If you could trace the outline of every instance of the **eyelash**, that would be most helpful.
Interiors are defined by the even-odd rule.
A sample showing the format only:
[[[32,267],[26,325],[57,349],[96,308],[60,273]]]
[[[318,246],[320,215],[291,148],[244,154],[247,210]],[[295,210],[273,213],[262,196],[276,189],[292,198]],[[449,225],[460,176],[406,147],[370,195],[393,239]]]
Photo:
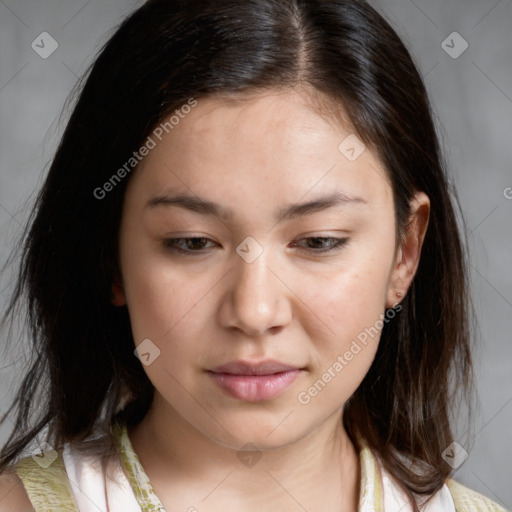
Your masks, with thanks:
[[[164,240],[164,245],[169,251],[181,254],[194,255],[204,254],[204,251],[194,251],[175,246],[177,241],[203,240],[211,240],[205,237],[182,237],[180,238],[172,238]],[[335,242],[328,248],[316,250],[311,248],[312,254],[325,254],[341,250],[348,242],[349,238],[321,237],[307,237],[299,240],[299,241],[308,240],[330,240]],[[308,249],[302,252],[309,252]]]

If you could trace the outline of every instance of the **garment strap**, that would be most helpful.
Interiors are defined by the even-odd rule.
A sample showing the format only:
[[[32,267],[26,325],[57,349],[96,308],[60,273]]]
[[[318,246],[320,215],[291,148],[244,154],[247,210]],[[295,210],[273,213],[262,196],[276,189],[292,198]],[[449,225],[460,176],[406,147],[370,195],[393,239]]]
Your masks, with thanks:
[[[129,481],[142,512],[167,512],[154,491],[148,476],[146,474],[131,444],[127,430],[126,424],[120,422],[116,422],[113,427],[114,435],[120,457]]]
[[[381,475],[377,460],[364,440],[360,437],[359,444],[361,448],[359,456],[361,468],[360,491],[360,496],[358,508],[358,512],[384,512],[384,502]]]
[[[62,456],[62,452],[58,450],[56,460],[49,466],[45,468],[40,465],[31,456],[20,459],[16,466],[16,472],[22,481],[31,502],[36,512],[53,512],[57,511],[70,512],[79,512],[65,468]]]

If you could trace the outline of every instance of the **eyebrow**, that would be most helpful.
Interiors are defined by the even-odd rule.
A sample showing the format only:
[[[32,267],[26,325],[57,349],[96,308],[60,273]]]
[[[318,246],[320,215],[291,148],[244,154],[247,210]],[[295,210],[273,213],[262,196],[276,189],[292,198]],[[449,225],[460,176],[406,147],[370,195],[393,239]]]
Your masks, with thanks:
[[[367,201],[361,197],[348,194],[337,190],[336,192],[322,196],[308,202],[287,205],[276,212],[276,218],[280,220],[290,220],[297,217],[306,216],[338,206],[342,206],[352,204],[367,204]],[[232,219],[234,215],[233,211],[223,206],[197,196],[193,196],[182,194],[172,196],[163,194],[155,197],[147,202],[146,207],[152,208],[162,206],[177,206],[196,213],[213,216],[221,219],[228,220]]]

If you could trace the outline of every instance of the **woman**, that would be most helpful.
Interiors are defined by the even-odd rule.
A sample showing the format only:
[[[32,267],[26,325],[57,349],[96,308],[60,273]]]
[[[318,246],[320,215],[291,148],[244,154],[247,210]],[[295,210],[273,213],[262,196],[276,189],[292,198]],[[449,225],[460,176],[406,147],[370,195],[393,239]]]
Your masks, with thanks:
[[[92,66],[36,206],[9,315],[26,292],[36,357],[10,410],[17,410],[16,427],[1,454],[3,500],[0,510],[174,510],[445,511],[504,510],[495,503],[449,478],[467,452],[452,431],[450,411],[457,395],[470,396],[471,370],[467,268],[426,92],[417,68],[396,33],[371,7],[360,1],[236,0],[174,2],[149,0],[122,23]],[[19,460],[21,453],[46,426],[48,442]],[[33,421],[27,417],[42,396],[43,405]]]

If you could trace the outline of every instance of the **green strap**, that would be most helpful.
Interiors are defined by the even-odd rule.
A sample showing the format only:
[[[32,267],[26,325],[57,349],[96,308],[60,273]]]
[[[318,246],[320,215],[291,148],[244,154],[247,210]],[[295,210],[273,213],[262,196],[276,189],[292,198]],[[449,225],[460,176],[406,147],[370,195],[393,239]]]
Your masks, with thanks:
[[[166,512],[166,511],[153,489],[152,485],[141,464],[134,450],[128,435],[126,424],[120,422],[113,425],[114,436],[117,444],[117,448],[123,465],[129,481],[142,512]]]
[[[361,473],[360,484],[360,495],[358,507],[358,511],[371,510],[375,512],[384,512],[384,506],[383,491],[380,470],[376,458],[364,439],[358,438],[359,447],[361,447],[359,455]]]
[[[43,467],[31,457],[22,458],[16,465],[16,472],[24,484],[25,489],[36,512],[54,512],[58,511],[69,512],[79,512],[78,506],[74,497],[66,471],[61,451],[59,450],[57,458],[48,468]]]

